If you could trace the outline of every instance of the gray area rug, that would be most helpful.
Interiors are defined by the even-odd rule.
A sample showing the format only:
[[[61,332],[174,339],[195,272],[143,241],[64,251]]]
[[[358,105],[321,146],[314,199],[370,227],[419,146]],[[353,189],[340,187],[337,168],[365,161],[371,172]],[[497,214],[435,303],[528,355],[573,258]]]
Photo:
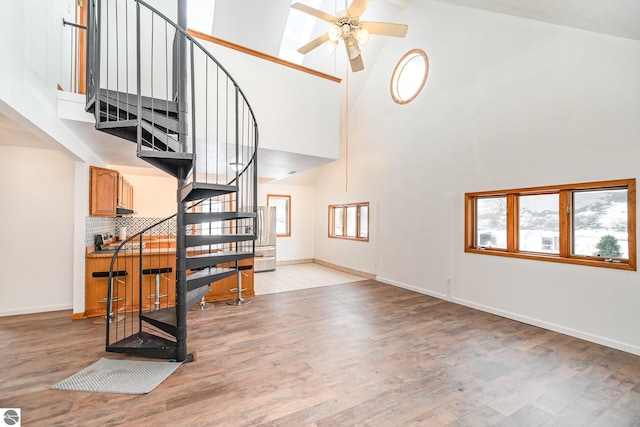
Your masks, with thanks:
[[[182,364],[177,362],[161,362],[145,361],[113,360],[102,358],[90,366],[60,382],[52,386],[51,389],[79,391],[131,394],[144,394],[150,392],[176,370]]]

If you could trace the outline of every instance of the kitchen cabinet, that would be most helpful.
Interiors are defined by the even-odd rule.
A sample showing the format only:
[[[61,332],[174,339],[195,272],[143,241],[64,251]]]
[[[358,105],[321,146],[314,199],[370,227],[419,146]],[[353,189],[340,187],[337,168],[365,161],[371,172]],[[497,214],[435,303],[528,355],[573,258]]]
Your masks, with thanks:
[[[89,202],[90,206],[89,213],[90,216],[96,216],[115,217],[117,206],[117,191],[119,175],[118,171],[92,166],[90,168],[90,193]]]
[[[133,187],[118,171],[99,167],[90,166],[90,180],[89,215],[94,216],[115,217],[117,213],[117,208],[133,209],[133,196],[134,192]]]
[[[114,304],[114,311],[123,314],[138,310],[140,294],[136,291],[131,293],[132,289],[139,289],[140,278],[142,281],[143,310],[153,310],[155,302],[155,274],[140,275],[140,269],[150,269],[171,268],[171,272],[165,272],[160,275],[160,294],[167,295],[160,298],[160,307],[175,306],[175,283],[176,275],[175,240],[164,237],[149,240],[145,242],[145,252],[142,257],[142,267],[137,255],[131,254],[121,257],[114,269],[127,271],[127,275],[114,279],[114,292],[124,296],[122,301]],[[104,277],[94,277],[92,273],[108,271],[111,261],[112,255],[101,253],[88,253],[86,257],[85,290],[85,315],[89,317],[105,315],[108,279]],[[211,284],[211,290],[205,296],[205,301],[212,302],[234,300],[237,296],[237,277],[234,275]],[[241,266],[250,266],[250,269],[242,270],[242,285],[246,290],[242,292],[242,297],[251,297],[255,295],[254,284],[253,258],[238,261]],[[232,263],[220,265],[220,267],[232,267]],[[123,295],[126,288],[127,296]]]
[[[128,272],[126,276],[114,278],[114,295],[122,296],[123,300],[114,304],[114,312],[124,313],[138,310],[141,295],[143,310],[149,311],[155,308],[156,274],[140,274],[140,270],[170,268],[171,271],[161,273],[159,277],[160,291],[161,296],[159,301],[161,308],[175,306],[175,284],[176,262],[174,251],[153,251],[155,252],[143,255],[141,267],[139,257],[132,254],[120,256],[117,264],[114,269]],[[108,287],[108,277],[94,277],[93,272],[108,272],[111,263],[112,255],[93,256],[89,253],[86,258],[85,289],[85,313],[86,317],[99,316],[104,316],[106,312],[106,304],[103,300],[107,297]],[[142,294],[137,290],[142,279]]]
[[[108,277],[94,277],[93,273],[100,272],[108,272],[111,262],[111,257],[101,257],[99,258],[87,258],[86,262],[85,283],[85,314],[87,317],[98,316],[104,316],[106,313],[106,300],[108,293]],[[127,289],[131,289],[135,276],[135,266],[132,264],[119,267],[119,270],[127,271],[127,275],[114,278],[114,295],[120,296]],[[137,304],[137,300],[123,298],[122,300],[114,303],[113,311],[120,314],[132,311]]]
[[[118,182],[118,188],[117,207],[133,210],[133,186],[121,175],[119,175]]]

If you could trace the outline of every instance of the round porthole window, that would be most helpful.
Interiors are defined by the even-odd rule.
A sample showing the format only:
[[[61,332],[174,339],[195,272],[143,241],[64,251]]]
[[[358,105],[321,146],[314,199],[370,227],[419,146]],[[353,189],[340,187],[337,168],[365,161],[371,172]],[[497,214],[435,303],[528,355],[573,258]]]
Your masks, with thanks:
[[[407,104],[417,97],[423,88],[426,82],[429,69],[429,62],[426,53],[420,49],[413,49],[405,54],[396,65],[392,75],[390,85],[391,95],[394,101],[399,104]]]

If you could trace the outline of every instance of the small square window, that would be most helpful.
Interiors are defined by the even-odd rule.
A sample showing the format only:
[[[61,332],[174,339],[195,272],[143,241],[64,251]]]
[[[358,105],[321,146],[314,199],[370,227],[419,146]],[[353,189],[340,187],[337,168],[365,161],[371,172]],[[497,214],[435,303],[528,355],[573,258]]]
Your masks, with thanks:
[[[363,241],[368,241],[369,235],[369,203],[352,203],[354,204],[334,205],[329,205],[329,237],[336,238],[349,239]]]

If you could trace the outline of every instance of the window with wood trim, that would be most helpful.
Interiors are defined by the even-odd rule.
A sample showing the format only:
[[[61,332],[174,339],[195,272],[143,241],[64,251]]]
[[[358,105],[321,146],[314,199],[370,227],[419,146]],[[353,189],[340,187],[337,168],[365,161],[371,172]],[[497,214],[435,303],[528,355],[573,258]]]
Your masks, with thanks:
[[[291,237],[291,196],[287,195],[267,195],[267,206],[276,206],[276,233],[277,237]]]
[[[625,179],[598,182],[469,193],[465,193],[465,252],[522,258],[630,270],[636,270],[636,237],[635,233],[636,209],[636,179]]]
[[[365,241],[369,241],[369,202],[364,203],[357,203],[334,205],[329,205],[329,215],[328,222],[329,226],[328,235],[332,238],[338,238]]]

